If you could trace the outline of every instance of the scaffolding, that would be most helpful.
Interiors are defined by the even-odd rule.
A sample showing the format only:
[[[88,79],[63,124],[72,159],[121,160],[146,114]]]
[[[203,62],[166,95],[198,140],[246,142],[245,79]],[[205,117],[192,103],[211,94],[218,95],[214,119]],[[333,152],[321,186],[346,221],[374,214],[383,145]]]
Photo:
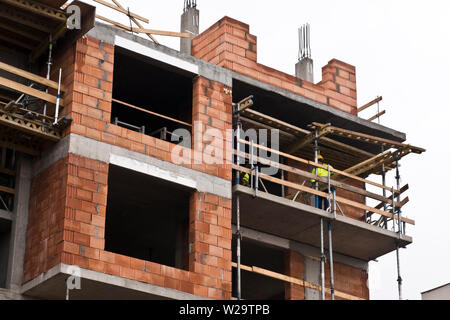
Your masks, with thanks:
[[[413,220],[402,215],[402,209],[409,201],[408,197],[401,199],[401,195],[409,189],[408,185],[400,187],[399,160],[410,153],[421,154],[427,150],[408,144],[334,126],[330,123],[326,124],[313,122],[308,126],[309,130],[301,128],[253,110],[253,95],[233,105],[237,131],[234,154],[236,161],[232,166],[235,171],[235,185],[241,184],[240,178],[241,172],[250,175],[250,185],[254,199],[258,197],[258,192],[269,193],[263,181],[277,184],[281,189],[278,195],[293,202],[299,202],[319,209],[319,197],[327,199],[329,204],[324,210],[328,213],[328,218],[320,217],[320,255],[316,260],[320,261],[320,286],[300,279],[279,274],[253,266],[245,266],[241,264],[241,237],[240,222],[244,214],[240,205],[240,195],[236,195],[237,214],[236,218],[237,262],[232,264],[237,270],[237,299],[241,299],[241,270],[253,272],[320,291],[321,300],[325,300],[325,293],[330,294],[332,301],[337,297],[347,299],[360,299],[335,289],[333,263],[333,225],[338,214],[346,216],[340,205],[362,211],[361,221],[384,230],[389,229],[399,234],[396,246],[397,258],[399,299],[401,299],[402,279],[400,275],[400,265],[399,250],[402,238],[405,234],[406,224],[416,224]],[[280,129],[280,148],[275,150],[259,143],[243,134],[245,128]],[[336,188],[344,191],[380,202],[375,206],[370,206],[343,196],[336,195]],[[281,179],[260,172],[260,166],[268,166],[281,169]],[[277,162],[255,154],[255,150],[263,150],[279,156],[281,160]],[[386,186],[386,171],[395,170],[396,187]],[[330,274],[330,288],[325,287],[325,264],[327,257],[329,262]],[[372,154],[360,146],[364,144],[380,147],[380,154]],[[333,163],[337,168],[330,169],[329,165],[318,164],[318,154],[323,154],[329,163]],[[327,221],[328,233],[328,257],[325,253],[324,234],[324,225]],[[382,175],[382,184],[366,179],[371,174]],[[283,163],[283,159],[308,167],[309,171],[300,169],[293,164],[287,165]],[[382,189],[382,194],[366,190],[366,184]],[[328,177],[319,177],[317,167],[328,171]],[[365,109],[379,102],[383,98],[379,97],[363,107]],[[297,182],[286,180],[286,174],[295,175]],[[378,112],[376,117],[371,117],[370,121],[380,117],[384,112]],[[286,189],[295,191],[295,194],[286,195]],[[313,181],[311,187],[305,185],[308,180]],[[357,146],[351,145],[352,141],[357,141]],[[364,186],[355,186],[356,182]],[[259,184],[264,188],[259,190]]]

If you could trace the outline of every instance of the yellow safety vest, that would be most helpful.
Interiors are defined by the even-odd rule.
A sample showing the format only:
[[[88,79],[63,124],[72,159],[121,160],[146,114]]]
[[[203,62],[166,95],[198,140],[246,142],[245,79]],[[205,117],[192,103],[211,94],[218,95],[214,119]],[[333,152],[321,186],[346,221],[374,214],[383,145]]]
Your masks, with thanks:
[[[247,173],[246,172],[242,179],[245,183],[248,183],[249,181],[249,174]]]
[[[316,169],[318,169],[317,174],[320,177],[328,177],[328,171],[327,169],[319,168],[313,168],[312,173],[312,174],[316,175]],[[332,172],[333,168],[332,166],[327,164],[323,164],[323,166],[329,167],[331,175],[335,174]],[[311,182],[315,182],[315,180],[314,179],[310,179]]]

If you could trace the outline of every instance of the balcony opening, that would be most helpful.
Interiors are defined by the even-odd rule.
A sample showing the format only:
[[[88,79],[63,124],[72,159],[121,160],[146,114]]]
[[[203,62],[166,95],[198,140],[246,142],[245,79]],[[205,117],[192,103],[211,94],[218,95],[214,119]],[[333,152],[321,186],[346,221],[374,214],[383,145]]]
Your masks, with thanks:
[[[180,185],[117,166],[110,165],[109,171],[105,237],[105,250],[112,252],[185,270],[189,269],[188,249],[189,221],[189,202],[192,191]]]
[[[283,281],[252,272],[246,271],[241,269],[241,298],[247,300],[285,300],[285,284]],[[254,266],[282,274],[285,274],[284,251],[247,239],[241,242],[241,264],[247,266]],[[237,298],[237,269],[233,267],[232,278],[232,296]],[[233,261],[236,262],[236,241],[234,238],[232,246]]]
[[[192,133],[192,122],[193,74],[119,47],[116,46],[114,66],[113,97],[111,123],[167,141],[179,142],[179,137],[173,132],[177,129],[185,129]]]

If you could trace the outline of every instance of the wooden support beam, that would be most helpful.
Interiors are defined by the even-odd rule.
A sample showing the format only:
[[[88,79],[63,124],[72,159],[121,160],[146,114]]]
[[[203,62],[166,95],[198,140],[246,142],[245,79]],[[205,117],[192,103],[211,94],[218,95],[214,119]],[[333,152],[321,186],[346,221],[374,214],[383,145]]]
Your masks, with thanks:
[[[253,106],[253,96],[248,96],[237,103],[233,103],[233,105],[234,107],[238,105],[239,105],[239,111],[237,110],[234,111],[233,114],[243,113],[245,110]]]
[[[358,108],[357,112],[359,113],[360,112],[377,103],[381,101],[382,100],[382,96],[379,97],[364,105]]]
[[[37,75],[23,70],[7,64],[2,62],[0,62],[0,69],[27,79],[32,81],[54,89],[58,89],[58,83],[56,82]],[[61,84],[61,91],[65,92],[65,87]]]
[[[241,264],[240,267],[241,269],[246,271],[255,273],[283,281],[319,291],[321,291],[321,286],[312,283],[304,280],[288,276],[268,270],[254,266],[247,266]],[[362,298],[348,294],[338,290],[333,291],[337,297],[349,300],[364,300]],[[325,288],[325,293],[331,294],[331,289]],[[232,267],[237,268],[237,263],[232,262]]]
[[[53,8],[34,1],[28,0],[2,0],[2,2],[25,10],[44,17],[49,18],[60,21],[66,21],[67,19],[65,12],[58,9]]]
[[[33,18],[18,12],[8,7],[0,6],[0,17],[1,17],[10,21],[18,23],[46,33],[50,33],[52,30],[50,27]]]
[[[10,114],[0,111],[0,124],[4,125],[11,128],[24,132],[31,135],[40,137],[55,142],[59,141],[61,138],[60,134],[56,130],[41,123],[40,122],[27,119],[20,115],[14,114]]]
[[[17,173],[13,170],[11,170],[4,168],[0,167],[0,173],[5,174],[11,176],[15,176],[16,174]]]
[[[253,120],[257,122],[265,124],[285,132],[302,138],[307,135],[311,133],[311,131],[303,129],[282,121],[266,115],[251,109],[247,109],[242,115]],[[327,137],[322,137],[321,144],[341,150],[348,152],[348,153],[358,155],[362,157],[372,157],[375,155],[373,154],[357,148],[329,138]]]
[[[57,98],[54,96],[45,92],[37,90],[8,79],[1,77],[0,78],[0,85],[1,85],[16,91],[27,94],[34,97],[38,98],[51,103],[56,104]],[[63,106],[64,104],[63,100],[61,98],[60,102],[60,106]]]
[[[271,161],[267,159],[254,155],[253,159],[265,165],[270,165],[271,167],[278,168],[284,171],[296,174],[307,179],[313,179],[323,183],[324,185],[328,185],[328,179],[325,177],[319,177],[312,173],[276,162]],[[334,179],[330,179],[330,185],[335,187],[377,200],[382,201],[389,204],[392,204],[392,199],[368,191],[336,180]],[[250,160],[250,155],[246,153],[240,152],[238,150],[234,150],[234,154],[245,158]],[[402,203],[394,202],[396,207],[402,207]],[[331,171],[334,172],[334,170]]]
[[[287,158],[312,166],[325,169],[325,170],[329,169],[327,167],[314,162],[297,157],[280,151],[263,146],[254,143],[254,147],[267,151],[275,153]],[[339,174],[352,179],[372,185],[381,188],[391,191],[391,188],[382,185],[359,177],[337,169],[332,170],[337,174]],[[239,138],[239,142],[249,145],[251,144],[247,141]],[[394,192],[398,192],[396,189]]]
[[[289,147],[287,149],[287,153],[291,153],[290,154],[294,153],[298,150],[299,150],[313,142],[316,137],[316,135],[315,131],[312,131],[312,132],[302,139],[294,143]],[[324,136],[328,133],[328,129],[327,128],[332,125],[331,124],[327,124],[326,126],[320,128],[318,131],[317,139],[319,139],[323,136]]]
[[[320,191],[294,183],[285,180],[279,179],[259,172],[258,176],[262,179],[276,183],[300,191],[302,191],[322,197],[327,198],[328,194],[324,192]],[[385,216],[389,218],[399,219],[391,213],[390,213],[374,208],[368,206],[357,202],[340,197],[336,196],[336,201],[351,206],[355,208],[360,209],[379,214]],[[237,170],[251,174],[251,170],[234,164],[232,166],[233,169]],[[415,224],[414,220],[402,217],[401,221],[414,225]]]
[[[0,40],[3,40],[15,45],[19,47],[24,48],[28,50],[32,50],[34,47],[33,45],[27,42],[21,41],[12,37],[2,33],[1,35],[0,33]]]
[[[41,42],[43,38],[44,37],[40,37],[33,32],[31,31],[25,31],[23,28],[19,28],[8,23],[0,22],[0,28],[10,32],[12,32],[16,34],[34,41]]]
[[[368,119],[368,121],[372,121],[380,117],[386,113],[386,110],[384,110],[380,112]]]
[[[15,195],[13,194],[15,194],[15,190],[14,189],[2,186],[0,186],[0,191],[5,192],[11,194]]]
[[[345,170],[344,171],[355,175],[359,175],[358,170],[361,170],[359,169],[369,166],[374,164],[372,163],[377,163],[380,159],[384,159],[388,157],[393,154],[388,150],[371,158],[360,163]]]
[[[191,38],[191,34],[187,33],[175,32],[169,31],[157,30],[141,28],[131,28],[133,32],[140,33],[151,34],[165,36],[177,37],[184,38]]]
[[[150,111],[146,109],[141,108],[133,105],[116,99],[112,99],[112,101],[131,108],[150,114],[158,117],[162,118],[190,127],[192,127],[192,124],[166,116],[159,114],[155,112]]]
[[[92,0],[95,2],[103,5],[117,11],[122,13],[128,16],[132,17],[141,21],[148,24],[149,22],[150,21],[146,18],[131,12],[125,9],[114,5],[102,0]]]
[[[144,28],[143,27],[139,21],[136,18],[132,17],[131,16],[131,20],[140,28]],[[125,8],[116,0],[112,0],[116,6],[120,8],[121,9],[125,10]],[[153,41],[157,44],[159,44],[159,42],[151,35],[153,34],[147,33],[147,36]]]
[[[359,141],[363,141],[369,143],[377,145],[382,145],[388,147],[399,149],[411,149],[415,153],[419,154],[426,151],[425,149],[405,144],[395,141],[357,132],[332,126],[328,127],[331,134],[342,136],[347,138]],[[326,125],[324,124],[314,122],[313,125],[320,128]]]

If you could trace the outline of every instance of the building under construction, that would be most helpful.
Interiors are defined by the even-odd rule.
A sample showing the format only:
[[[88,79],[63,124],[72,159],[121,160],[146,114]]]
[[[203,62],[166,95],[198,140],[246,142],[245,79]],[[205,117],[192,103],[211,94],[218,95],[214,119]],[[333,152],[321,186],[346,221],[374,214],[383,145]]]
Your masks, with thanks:
[[[257,38],[246,24],[226,16],[199,35],[199,12],[195,1],[186,1],[181,18],[181,33],[144,28],[148,20],[117,0],[93,2],[123,14],[130,23],[124,25],[96,13],[96,7],[79,1],[0,0],[0,299],[289,299],[338,299],[355,300],[369,299],[368,262],[396,250],[399,294],[402,286],[400,250],[413,242],[407,228],[415,222],[408,215],[408,184],[400,185],[400,161],[411,153],[420,154],[426,150],[406,143],[406,134],[375,122],[384,111],[367,120],[358,116],[358,112],[380,103],[381,97],[358,108],[355,67],[333,58],[322,70],[322,81],[314,83],[308,24],[299,29],[300,50],[294,76],[257,63]],[[180,37],[180,52],[164,46],[157,39],[168,36]],[[388,171],[395,171],[396,185],[385,185]]]

